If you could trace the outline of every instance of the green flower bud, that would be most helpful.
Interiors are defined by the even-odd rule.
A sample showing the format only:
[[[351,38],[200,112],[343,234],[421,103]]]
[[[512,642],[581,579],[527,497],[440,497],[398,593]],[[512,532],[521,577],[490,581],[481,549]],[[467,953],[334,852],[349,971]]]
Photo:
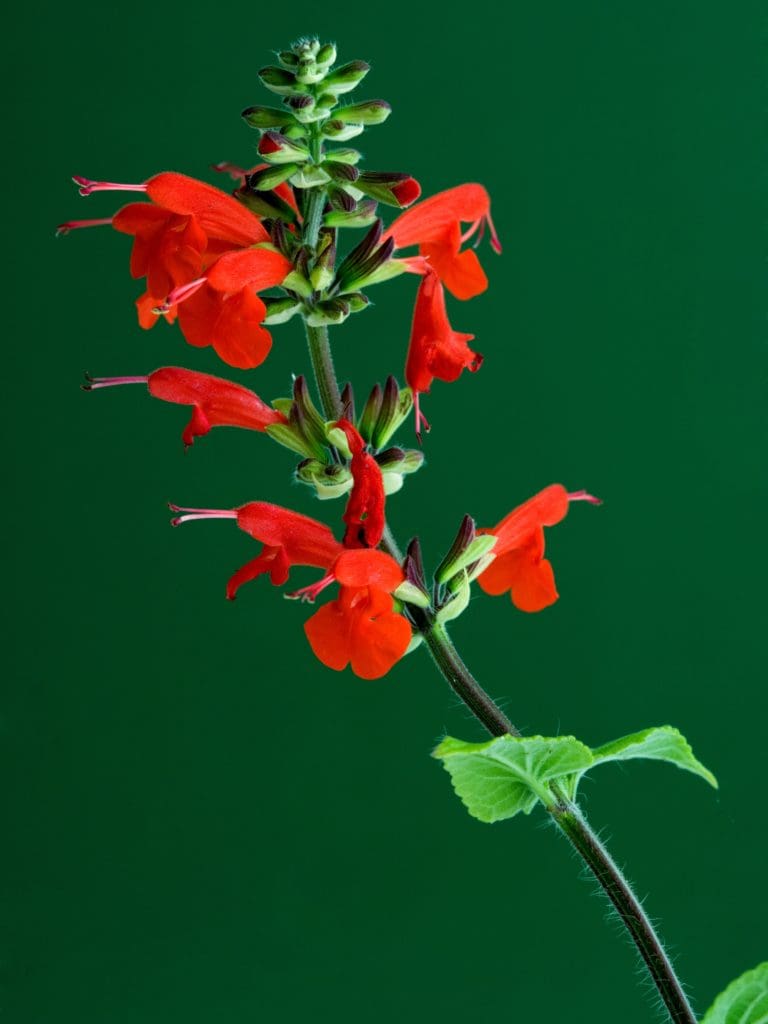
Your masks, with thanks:
[[[313,446],[307,443],[298,430],[290,424],[277,423],[268,425],[264,430],[270,437],[283,446],[295,452],[305,458],[315,456],[315,450]]]
[[[295,118],[288,110],[261,106],[252,106],[242,111],[242,116],[250,126],[259,129],[283,128],[288,125],[295,124]]]
[[[315,488],[317,497],[321,500],[330,500],[340,497],[349,492],[353,483],[352,474],[348,468],[337,464],[331,465],[326,465],[315,460],[310,460],[303,463],[297,468],[296,475],[298,480]]]
[[[326,229],[321,234],[318,246],[319,252],[316,262],[310,273],[310,281],[316,291],[321,291],[329,287],[334,278],[336,254],[335,233],[332,229]]]
[[[344,322],[351,312],[349,304],[340,298],[334,298],[317,304],[315,308],[306,314],[306,322],[311,326],[333,326]]]
[[[258,152],[269,164],[295,164],[304,162],[310,158],[310,151],[306,146],[290,139],[276,131],[269,130],[264,132],[258,144]]]
[[[325,423],[311,400],[305,376],[301,375],[294,380],[294,400],[290,415],[291,425],[297,427],[301,434],[314,449],[317,455],[323,460],[325,454],[326,434]]]
[[[315,58],[316,63],[321,66],[330,67],[335,61],[337,57],[337,51],[335,45],[330,43],[328,43],[321,46],[316,55]]]
[[[455,577],[457,582],[450,598],[438,611],[436,617],[437,623],[441,625],[460,616],[467,607],[470,600],[471,588],[467,573],[463,572],[460,576]]]
[[[335,118],[323,124],[322,134],[326,137],[335,141],[347,141],[361,134],[364,130],[363,124],[347,124]]]
[[[309,298],[313,294],[314,290],[308,278],[300,271],[296,269],[287,275],[282,282],[281,286],[305,299]]]
[[[267,314],[261,323],[268,326],[285,323],[301,310],[301,303],[289,297],[281,298],[272,298],[264,297],[263,300],[267,309]]]
[[[389,116],[392,109],[390,104],[383,100],[378,99],[363,102],[338,109],[334,113],[334,119],[343,123],[361,125],[375,125],[383,123]]]
[[[343,94],[353,90],[363,79],[371,68],[365,61],[355,60],[334,70],[326,76],[323,84],[324,88],[337,95]]]
[[[441,585],[448,583],[449,588],[453,586],[453,581],[459,573],[464,573],[467,568],[489,553],[496,543],[497,538],[489,534],[476,535],[475,523],[471,516],[466,515],[461,524],[451,547],[435,572],[435,581]]]
[[[283,51],[278,54],[278,58],[283,65],[288,69],[292,69],[298,66],[299,62],[299,58],[291,51]]]
[[[325,424],[325,433],[328,443],[337,449],[341,455],[348,459],[351,458],[351,451],[346,434],[342,429],[334,425],[336,421],[332,420]]]
[[[342,148],[328,152],[325,156],[325,163],[357,164],[361,158],[362,154],[357,150],[349,148]]]
[[[370,443],[380,410],[383,394],[381,386],[377,383],[374,386],[366,402],[359,422],[357,428],[366,443]]]
[[[375,450],[379,450],[383,448],[409,414],[413,405],[412,391],[407,387],[401,391],[394,377],[390,375],[385,383],[380,410],[372,435],[371,442]]]
[[[354,209],[349,211],[343,210],[333,210],[326,214],[323,221],[327,226],[345,228],[351,228],[370,227],[376,220],[377,203],[373,200],[362,200],[356,204]]]
[[[267,218],[290,224],[295,223],[297,218],[296,211],[287,203],[271,190],[261,191],[254,189],[248,183],[234,192],[234,197],[260,218]]]
[[[257,192],[266,192],[272,190],[285,181],[299,169],[299,165],[294,163],[292,164],[285,164],[278,166],[266,168],[251,175],[248,184],[250,189]]]
[[[329,175],[320,167],[313,165],[308,165],[302,168],[298,168],[292,175],[289,182],[296,187],[305,189],[326,184],[331,180]]]
[[[260,70],[258,74],[265,87],[271,91],[279,95],[290,95],[294,93],[305,91],[297,83],[296,75],[290,71],[274,66],[269,66]]]
[[[412,604],[422,608],[427,608],[431,605],[430,597],[416,585],[406,580],[393,592],[393,596],[402,602]]]
[[[370,301],[367,296],[360,292],[354,292],[350,293],[345,293],[344,300],[350,307],[351,313],[361,312],[370,305]]]
[[[363,172],[355,183],[355,187],[365,194],[383,203],[400,208],[407,207],[417,199],[422,192],[417,181],[407,174],[396,172]]]

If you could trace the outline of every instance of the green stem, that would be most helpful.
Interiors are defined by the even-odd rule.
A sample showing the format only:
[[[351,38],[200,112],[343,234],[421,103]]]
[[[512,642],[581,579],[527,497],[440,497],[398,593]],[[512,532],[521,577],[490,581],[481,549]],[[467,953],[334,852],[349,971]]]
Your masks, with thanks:
[[[672,965],[651,923],[626,879],[577,806],[560,792],[555,790],[556,802],[547,808],[554,822],[567,838],[592,873],[620,917],[649,972],[674,1024],[698,1024]],[[409,607],[409,615],[416,629],[422,636],[437,667],[454,691],[491,735],[521,735],[471,673],[457,652],[444,627],[436,621],[432,610]],[[308,343],[314,371],[325,414],[330,419],[338,418],[341,408],[338,384],[335,376],[326,329],[306,326]],[[387,526],[382,539],[382,545],[397,561],[402,561],[401,551]]]

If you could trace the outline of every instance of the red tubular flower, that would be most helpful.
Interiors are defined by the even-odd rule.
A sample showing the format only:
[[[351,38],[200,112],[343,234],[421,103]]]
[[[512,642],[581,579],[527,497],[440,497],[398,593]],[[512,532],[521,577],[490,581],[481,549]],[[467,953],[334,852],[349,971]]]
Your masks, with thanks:
[[[266,306],[256,291],[279,284],[293,268],[290,261],[273,249],[254,248],[228,252],[219,257],[204,275],[170,292],[162,303],[155,304],[154,314],[169,313],[178,304],[179,324],[187,341],[198,348],[212,345],[220,358],[231,366],[247,369],[260,365],[268,355],[272,342],[270,332],[260,324],[266,315]]]
[[[111,222],[116,229],[135,237],[131,258],[131,276],[147,278],[147,292],[137,300],[139,324],[150,329],[162,314],[170,321],[176,318],[175,304],[188,300],[178,322],[188,342],[196,346],[212,345],[225,363],[245,369],[257,366],[266,358],[271,346],[271,336],[261,324],[267,310],[256,292],[280,283],[292,268],[290,262],[274,250],[250,248],[269,241],[269,235],[257,217],[234,198],[208,184],[174,172],[162,172],[141,185],[126,185],[75,178],[83,195],[108,190],[144,192],[152,203],[131,203],[116,213]],[[71,222],[60,227],[60,232],[104,222]]]
[[[178,367],[163,367],[145,376],[102,378],[89,378],[85,388],[91,390],[130,383],[146,383],[152,396],[165,401],[193,407],[192,417],[183,432],[182,439],[186,447],[193,444],[195,437],[205,436],[213,426],[235,426],[263,432],[269,424],[288,422],[286,417],[266,404],[253,392],[239,384],[210,375]]]
[[[380,541],[383,533],[385,520],[385,498],[382,474],[379,465],[371,455],[365,451],[365,442],[354,426],[348,420],[342,419],[334,425],[344,431],[351,451],[351,470],[353,478],[353,487],[343,517],[347,527],[343,543],[347,548],[376,547]]]
[[[487,289],[487,278],[473,249],[461,251],[461,246],[477,232],[480,240],[487,224],[490,230],[492,248],[500,253],[501,247],[490,216],[490,198],[482,185],[469,183],[444,191],[421,202],[397,218],[382,238],[393,238],[398,249],[418,244],[420,255],[427,258],[447,288],[458,299],[469,299]],[[471,225],[465,233],[461,232],[461,222],[467,222]]]
[[[429,430],[429,425],[420,410],[419,399],[420,394],[429,391],[432,381],[436,378],[449,382],[455,381],[465,368],[474,373],[480,368],[484,357],[469,348],[468,343],[475,336],[457,332],[452,329],[448,320],[443,289],[438,274],[429,268],[421,281],[417,295],[405,373],[406,379],[413,392],[417,436],[422,422]]]
[[[224,518],[235,519],[240,527],[264,545],[260,554],[230,577],[226,595],[232,600],[242,584],[268,572],[274,585],[286,583],[292,565],[309,565],[325,570],[325,575],[314,584],[287,595],[311,602],[334,581],[340,585],[338,597],[322,607],[305,624],[305,632],[315,655],[327,666],[338,671],[349,665],[360,678],[372,679],[382,677],[405,653],[411,641],[411,628],[405,617],[394,611],[393,593],[404,581],[404,572],[391,556],[365,544],[379,541],[383,528],[383,488],[379,466],[364,451],[364,442],[350,422],[341,419],[336,425],[345,432],[353,452],[353,488],[344,517],[348,526],[343,545],[338,542],[326,525],[286,509],[258,501],[232,510],[194,509],[171,506],[174,511],[184,513],[171,521],[176,525],[194,519]]]
[[[483,590],[492,595],[500,595],[509,589],[512,602],[519,609],[528,612],[536,612],[554,603],[558,598],[552,565],[544,556],[545,545],[543,528],[555,525],[564,518],[572,501],[582,500],[599,505],[601,500],[583,491],[569,493],[561,484],[552,484],[510,512],[495,528],[477,531],[496,536],[498,541],[492,551],[495,560],[477,578]]]

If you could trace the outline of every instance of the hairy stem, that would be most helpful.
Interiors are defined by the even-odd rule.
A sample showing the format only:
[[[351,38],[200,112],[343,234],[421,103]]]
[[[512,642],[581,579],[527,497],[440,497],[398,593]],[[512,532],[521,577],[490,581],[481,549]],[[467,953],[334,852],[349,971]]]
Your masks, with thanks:
[[[674,1024],[697,1024],[696,1018],[661,942],[634,892],[577,805],[555,789],[555,803],[547,808],[552,819],[585,863],[618,914],[646,967]],[[454,691],[490,734],[520,736],[519,732],[474,677],[462,660],[443,626],[437,622],[432,610],[409,607],[409,616],[416,630],[420,633],[438,669]],[[313,328],[306,324],[308,343],[314,372],[325,415],[329,419],[339,418],[341,409],[339,390],[333,366],[326,328]],[[381,546],[399,561],[402,554],[389,528],[385,527]]]

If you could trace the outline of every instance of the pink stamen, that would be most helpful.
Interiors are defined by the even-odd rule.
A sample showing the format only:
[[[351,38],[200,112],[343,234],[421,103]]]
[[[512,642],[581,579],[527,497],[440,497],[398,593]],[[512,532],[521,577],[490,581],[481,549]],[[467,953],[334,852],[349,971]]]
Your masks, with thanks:
[[[335,576],[330,573],[315,583],[292,592],[285,595],[288,599],[299,599],[303,602],[314,603],[318,595],[325,589],[335,581]]]
[[[172,307],[188,298],[201,288],[206,282],[206,278],[202,277],[193,281],[173,289],[165,299],[159,306],[153,308],[152,312],[157,315],[167,314]]]
[[[467,231],[461,236],[460,241],[463,244],[468,241],[480,227],[480,237],[477,242],[482,238],[483,224],[482,218],[472,223]]]
[[[201,519],[237,519],[237,509],[223,510],[217,509],[194,508],[179,506],[169,502],[169,509],[174,512],[182,512],[186,514],[172,518],[171,525],[175,527],[189,521]]]
[[[102,218],[98,219],[73,221],[66,222],[57,226],[56,231],[56,237],[62,236],[68,234],[70,230],[99,226],[112,225],[112,218]]]
[[[109,182],[95,181],[79,176],[73,176],[73,180],[79,187],[79,194],[82,196],[87,196],[94,192],[101,191],[125,191],[146,192],[147,188],[147,184],[129,184]]]
[[[220,173],[228,173],[234,180],[243,179],[249,174],[248,170],[228,161],[222,161],[211,165],[211,169]]]
[[[420,447],[422,443],[421,426],[423,423],[426,433],[430,433],[431,426],[420,408],[420,392],[414,392],[413,401],[415,416],[415,432]]]
[[[491,240],[491,245],[493,249],[497,254],[501,254],[502,250],[502,246],[492,220],[489,212],[486,216],[486,220],[489,228]]]
[[[93,377],[86,373],[86,384],[82,385],[83,390],[91,391],[101,388],[126,384],[143,383],[148,383],[148,376],[128,376],[104,378],[98,377]]]
[[[585,501],[594,505],[600,505],[603,503],[601,499],[590,494],[584,489],[574,492],[569,492],[567,495],[569,501]]]

